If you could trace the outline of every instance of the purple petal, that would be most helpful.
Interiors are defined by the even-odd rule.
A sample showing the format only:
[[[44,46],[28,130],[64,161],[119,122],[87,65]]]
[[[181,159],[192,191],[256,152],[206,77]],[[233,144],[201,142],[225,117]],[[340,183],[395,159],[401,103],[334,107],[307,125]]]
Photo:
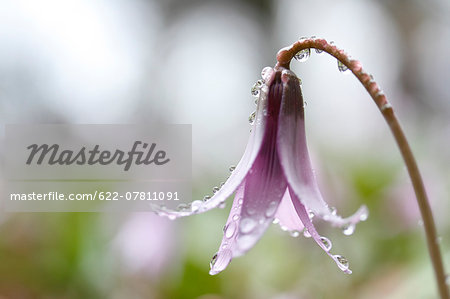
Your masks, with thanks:
[[[305,207],[295,195],[290,188],[291,195],[293,198],[293,203],[298,214],[298,215],[311,236],[318,245],[333,259],[341,270],[347,274],[351,274],[352,272],[348,267],[348,263],[346,259],[339,255],[334,255],[330,253],[331,246],[331,242],[327,239],[326,239],[319,235],[313,224]]]
[[[300,199],[303,204],[316,215],[338,227],[352,227],[358,222],[367,218],[367,209],[364,205],[352,216],[345,219],[331,212],[327,204],[323,199],[313,172],[307,147],[304,118],[303,100],[299,82],[294,73],[288,70],[284,70],[282,77],[284,84],[283,96],[281,104],[278,133],[277,147],[281,165],[288,183],[296,197]]]
[[[233,257],[241,256],[253,247],[263,234],[272,221],[287,187],[287,182],[285,181],[276,150],[277,116],[271,115],[269,110],[263,145],[252,167],[249,171],[237,193],[226,225],[224,229],[224,236],[218,252],[215,256],[215,263],[212,264],[211,274],[216,274],[224,269],[224,265],[230,262]],[[280,96],[282,91],[276,87],[281,87],[281,84],[276,84],[270,92],[269,101],[277,100],[277,95]]]
[[[182,211],[176,211],[154,206],[154,210],[161,216],[166,216],[172,219],[205,212],[217,207],[223,203],[228,197],[232,195],[243,181],[245,177],[251,168],[261,148],[265,132],[267,116],[265,114],[267,110],[267,99],[268,89],[266,85],[261,86],[255,120],[253,123],[249,141],[242,157],[235,169],[222,187],[207,201],[195,201],[191,207]]]
[[[305,228],[297,213],[293,204],[288,190],[287,189],[281,201],[277,211],[275,215],[275,219],[279,220],[279,224],[283,230],[287,230],[292,232],[297,231],[301,232]]]

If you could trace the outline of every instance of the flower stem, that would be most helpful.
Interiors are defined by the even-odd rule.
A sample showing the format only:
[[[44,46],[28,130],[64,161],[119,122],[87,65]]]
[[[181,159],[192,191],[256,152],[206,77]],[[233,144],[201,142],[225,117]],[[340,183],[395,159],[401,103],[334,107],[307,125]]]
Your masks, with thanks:
[[[395,114],[391,105],[388,101],[378,85],[368,73],[363,70],[362,65],[358,60],[351,59],[344,51],[329,43],[325,39],[312,38],[307,39],[302,39],[287,47],[280,50],[277,55],[277,66],[288,68],[291,61],[295,54],[302,50],[312,48],[318,49],[326,52],[333,56],[349,69],[358,79],[366,89],[378,107],[385,119],[395,139],[407,168],[416,196],[417,201],[423,221],[426,237],[429,252],[433,266],[441,299],[450,299],[449,290],[446,281],[446,276],[438,241],[436,228],[429,202],[420,172],[412,152],[405,135]]]

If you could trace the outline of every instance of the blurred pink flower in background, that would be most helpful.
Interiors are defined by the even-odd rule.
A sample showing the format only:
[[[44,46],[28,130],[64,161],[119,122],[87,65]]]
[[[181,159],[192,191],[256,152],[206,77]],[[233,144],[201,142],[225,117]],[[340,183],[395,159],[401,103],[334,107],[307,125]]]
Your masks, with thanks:
[[[176,245],[176,224],[164,218],[159,217],[151,213],[133,213],[121,227],[113,242],[113,247],[117,252],[124,265],[126,270],[132,273],[138,272],[147,274],[154,278],[160,277],[171,264],[175,255]]]

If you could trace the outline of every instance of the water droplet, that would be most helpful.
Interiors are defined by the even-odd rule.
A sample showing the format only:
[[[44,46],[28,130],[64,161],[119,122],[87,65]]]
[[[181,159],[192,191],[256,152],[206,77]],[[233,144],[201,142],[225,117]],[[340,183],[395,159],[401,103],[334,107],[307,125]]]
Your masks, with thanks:
[[[325,248],[324,248],[327,252],[331,250],[332,246],[332,245],[331,241],[327,238],[322,236],[321,238],[320,236],[320,239],[323,244]]]
[[[232,172],[236,169],[236,166],[235,165],[231,165],[229,168],[229,171]]]
[[[297,78],[300,86],[302,85],[302,80],[299,78]]]
[[[294,55],[294,58],[299,61],[302,62],[306,61],[309,58],[310,54],[310,49],[308,48],[300,51]]]
[[[210,269],[212,269],[216,262],[218,257],[218,255],[219,254],[215,253],[210,262]]]
[[[280,226],[281,230],[286,231],[288,231],[288,228],[285,226],[280,224]]]
[[[230,238],[233,236],[236,230],[236,222],[231,222],[225,227],[224,232],[225,237],[229,239]]]
[[[318,54],[322,54],[323,52],[323,50],[319,49],[315,49],[315,52]]]
[[[223,203],[220,203],[219,208],[224,209],[226,207],[226,203],[225,202],[221,202]]]
[[[251,95],[255,97],[258,97],[260,92],[260,89],[257,87],[253,86],[251,89]]]
[[[344,72],[348,70],[348,67],[342,63],[342,62],[338,60],[337,62],[338,64],[338,69],[340,72]]]
[[[307,39],[307,37],[303,37],[305,36],[301,37],[297,40],[302,41],[303,41]]]
[[[256,212],[255,208],[251,206],[247,207],[246,211],[248,215],[254,215]]]
[[[213,188],[213,193],[217,193],[220,189],[220,188],[216,186],[214,187]]]
[[[177,206],[177,210],[180,211],[184,211],[190,209],[190,206],[187,204],[180,204]]]
[[[278,224],[280,222],[279,219],[275,218],[274,217],[273,224]]]
[[[243,199],[239,199],[238,202],[239,205],[242,205],[243,203]]]
[[[340,255],[335,255],[334,258],[336,258],[336,262],[339,268],[343,271],[344,271],[348,270],[349,266],[349,264],[348,260],[344,257]]]
[[[169,214],[168,217],[170,220],[175,220],[176,218],[176,216],[172,214]]]
[[[300,234],[300,232],[295,230],[293,231],[291,231],[290,234],[292,237],[298,237]]]
[[[270,203],[265,213],[266,217],[270,218],[271,217],[274,215],[278,207],[278,202],[274,201]]]
[[[207,201],[212,197],[208,195],[207,195],[205,197],[204,195],[203,201]]]
[[[192,202],[191,205],[191,211],[194,212],[200,209],[200,208],[203,204],[203,202],[199,200],[196,200]]]
[[[342,231],[344,234],[344,235],[348,236],[352,235],[355,231],[355,225],[352,223],[348,223],[350,224],[347,224],[342,227]]]
[[[336,216],[337,212],[336,208],[334,207],[329,207],[329,212],[330,210],[331,215]]]
[[[257,223],[251,218],[245,218],[241,220],[240,225],[239,227],[241,232],[244,234],[251,232],[256,226]]]
[[[256,116],[256,111],[255,111],[251,113],[248,119],[249,123],[252,125],[254,123]]]
[[[261,72],[261,76],[264,82],[267,82],[270,78],[270,77],[273,72],[273,71],[272,67],[266,67],[264,68],[263,68]]]
[[[359,217],[360,219],[360,221],[366,221],[368,219],[369,213],[367,207],[364,207],[364,209],[361,213]]]
[[[308,215],[311,220],[313,219],[315,215],[314,212],[310,211],[309,210]]]
[[[305,228],[304,227],[303,232],[304,237],[309,238],[311,237],[311,235],[307,228]]]
[[[236,214],[231,218],[235,221],[237,221],[239,219],[239,215],[237,214]]]

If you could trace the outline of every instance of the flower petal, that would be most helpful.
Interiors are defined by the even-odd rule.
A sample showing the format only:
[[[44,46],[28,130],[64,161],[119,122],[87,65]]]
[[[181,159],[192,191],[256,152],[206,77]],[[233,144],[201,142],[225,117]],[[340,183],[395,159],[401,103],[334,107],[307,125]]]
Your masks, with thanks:
[[[318,245],[333,259],[341,270],[347,274],[351,274],[352,272],[348,267],[348,263],[345,258],[339,255],[334,255],[330,253],[331,245],[330,241],[327,239],[325,239],[328,245],[324,243],[324,238],[319,235],[313,224],[305,207],[301,202],[296,196],[292,189],[289,189],[293,198],[293,203],[298,214],[298,215],[311,236]]]
[[[283,175],[276,150],[276,137],[277,131],[276,118],[272,118],[269,114],[263,145],[252,167],[245,178],[244,182],[238,190],[226,225],[224,229],[224,236],[219,250],[215,257],[215,263],[212,263],[211,274],[216,274],[224,269],[223,265],[229,263],[233,257],[237,257],[242,255],[252,248],[261,237],[272,221],[287,187],[287,183]]]
[[[305,228],[297,213],[291,199],[288,188],[281,201],[277,211],[275,215],[275,219],[279,220],[279,224],[283,230],[287,230],[292,232],[297,231],[301,232]]]
[[[154,211],[161,216],[166,216],[172,219],[205,212],[217,207],[223,203],[227,198],[233,194],[242,182],[254,163],[255,160],[261,148],[265,132],[267,118],[265,112],[267,109],[267,99],[268,89],[266,85],[263,85],[260,90],[259,101],[257,108],[255,121],[253,123],[249,140],[244,153],[241,159],[234,170],[221,188],[209,199],[205,201],[194,201],[195,204],[190,206],[190,208],[179,211],[170,210],[166,208],[157,206],[153,206]]]
[[[288,70],[284,70],[282,77],[284,87],[279,119],[277,148],[284,174],[292,191],[301,201],[304,205],[316,215],[338,227],[353,227],[358,221],[367,219],[367,209],[364,205],[352,216],[344,219],[332,212],[330,210],[327,204],[323,199],[313,172],[307,146],[305,130],[303,99],[299,82],[294,73]]]

